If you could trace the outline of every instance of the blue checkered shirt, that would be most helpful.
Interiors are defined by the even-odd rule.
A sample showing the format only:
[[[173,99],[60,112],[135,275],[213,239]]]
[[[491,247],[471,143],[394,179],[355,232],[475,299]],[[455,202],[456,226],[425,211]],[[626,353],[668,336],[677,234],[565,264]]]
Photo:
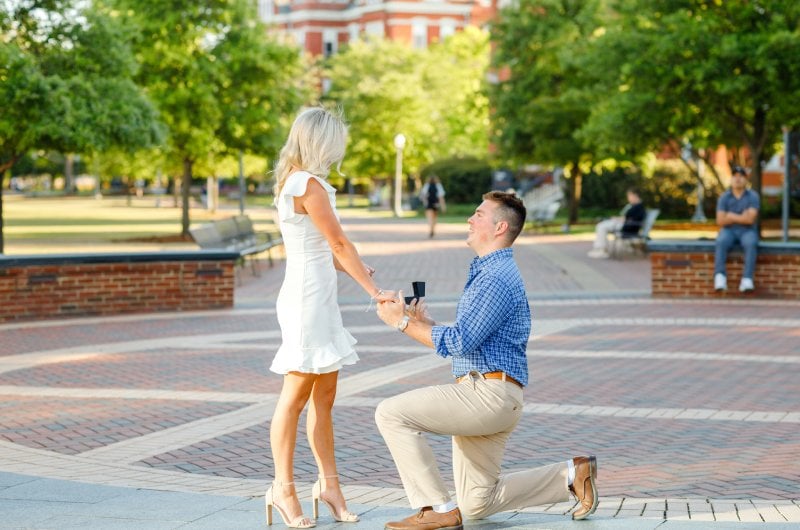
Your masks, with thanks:
[[[443,357],[451,357],[453,376],[460,377],[474,370],[483,373],[502,370],[525,386],[528,382],[526,350],[531,328],[531,316],[523,282],[511,248],[505,248],[482,257],[476,257],[471,264],[464,292],[458,304],[455,324],[448,326],[435,325],[432,330],[432,342],[437,353]]]

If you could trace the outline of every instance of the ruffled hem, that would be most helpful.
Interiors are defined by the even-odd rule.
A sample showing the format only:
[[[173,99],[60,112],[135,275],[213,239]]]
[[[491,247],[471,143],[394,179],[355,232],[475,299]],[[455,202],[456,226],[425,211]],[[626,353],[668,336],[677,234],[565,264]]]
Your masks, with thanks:
[[[270,371],[283,375],[289,372],[295,372],[321,374],[337,371],[346,365],[353,365],[360,359],[353,347],[358,342],[348,331],[343,329],[341,333],[337,334],[329,343],[321,347],[309,348],[304,348],[300,346],[283,344],[276,354],[270,367]]]
[[[305,171],[299,171],[290,175],[287,179],[281,192],[277,206],[280,221],[291,221],[300,219],[303,217],[296,214],[294,207],[294,197],[305,195],[307,188],[309,179],[313,178],[317,180],[330,195],[335,194],[336,190],[331,185],[321,178]],[[334,199],[331,204],[335,204]]]

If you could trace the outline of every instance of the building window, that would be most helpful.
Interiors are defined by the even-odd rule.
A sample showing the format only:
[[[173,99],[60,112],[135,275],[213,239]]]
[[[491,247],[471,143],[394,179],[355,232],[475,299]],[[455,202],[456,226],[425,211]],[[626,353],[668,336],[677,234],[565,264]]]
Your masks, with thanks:
[[[415,20],[412,24],[412,47],[418,49],[423,49],[427,47],[428,41],[428,34],[427,22],[423,20]]]
[[[323,53],[325,57],[329,57],[337,52],[337,34],[335,30],[323,30]]]
[[[456,22],[452,20],[448,19],[442,19],[440,22],[440,29],[439,34],[441,42],[455,33],[456,26]]]
[[[298,47],[302,49],[306,48],[305,47],[305,31],[303,30],[295,30],[293,33],[294,39]]]
[[[359,25],[356,23],[351,23],[348,27],[349,38],[349,42],[354,42],[358,40],[360,32],[359,29]]]
[[[263,21],[268,23],[272,21],[273,17],[273,4],[272,0],[258,0],[257,6],[259,18]]]
[[[366,23],[365,27],[365,31],[368,35],[372,36],[383,37],[385,33],[383,21],[375,21]]]

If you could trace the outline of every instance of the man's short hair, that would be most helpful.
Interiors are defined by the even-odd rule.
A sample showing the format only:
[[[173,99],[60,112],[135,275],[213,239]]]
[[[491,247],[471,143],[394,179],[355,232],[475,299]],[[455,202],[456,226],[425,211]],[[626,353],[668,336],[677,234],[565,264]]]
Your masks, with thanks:
[[[628,193],[630,193],[636,195],[637,197],[641,197],[641,194],[638,188],[634,187],[630,187],[625,191]]]
[[[523,203],[514,193],[510,193],[498,191],[492,191],[483,195],[483,200],[491,201],[498,205],[498,216],[493,220],[496,222],[505,220],[508,224],[508,233],[509,243],[513,243],[521,232],[526,218],[526,209]]]
[[[740,174],[745,177],[748,177],[747,170],[743,167],[738,165],[734,165],[731,169],[731,175]]]

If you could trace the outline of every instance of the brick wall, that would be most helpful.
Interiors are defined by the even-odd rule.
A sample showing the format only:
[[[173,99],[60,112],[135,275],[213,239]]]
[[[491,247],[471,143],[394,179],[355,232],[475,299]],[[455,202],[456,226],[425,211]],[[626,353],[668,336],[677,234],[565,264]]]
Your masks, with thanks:
[[[0,322],[86,315],[107,315],[142,312],[202,310],[232,307],[235,283],[235,254],[227,253],[208,254],[202,251],[194,253],[173,254],[97,255],[43,257],[5,257],[0,260]]]
[[[756,288],[752,293],[739,293],[738,288],[743,269],[743,256],[741,252],[735,251],[729,254],[727,264],[728,290],[724,292],[718,292],[713,289],[714,261],[713,242],[707,243],[701,248],[683,248],[684,244],[672,250],[660,242],[656,245],[649,245],[650,251],[652,296],[657,297],[725,297],[729,298],[748,297],[800,299],[800,252],[777,252],[778,246],[761,248],[759,253],[754,280]]]

